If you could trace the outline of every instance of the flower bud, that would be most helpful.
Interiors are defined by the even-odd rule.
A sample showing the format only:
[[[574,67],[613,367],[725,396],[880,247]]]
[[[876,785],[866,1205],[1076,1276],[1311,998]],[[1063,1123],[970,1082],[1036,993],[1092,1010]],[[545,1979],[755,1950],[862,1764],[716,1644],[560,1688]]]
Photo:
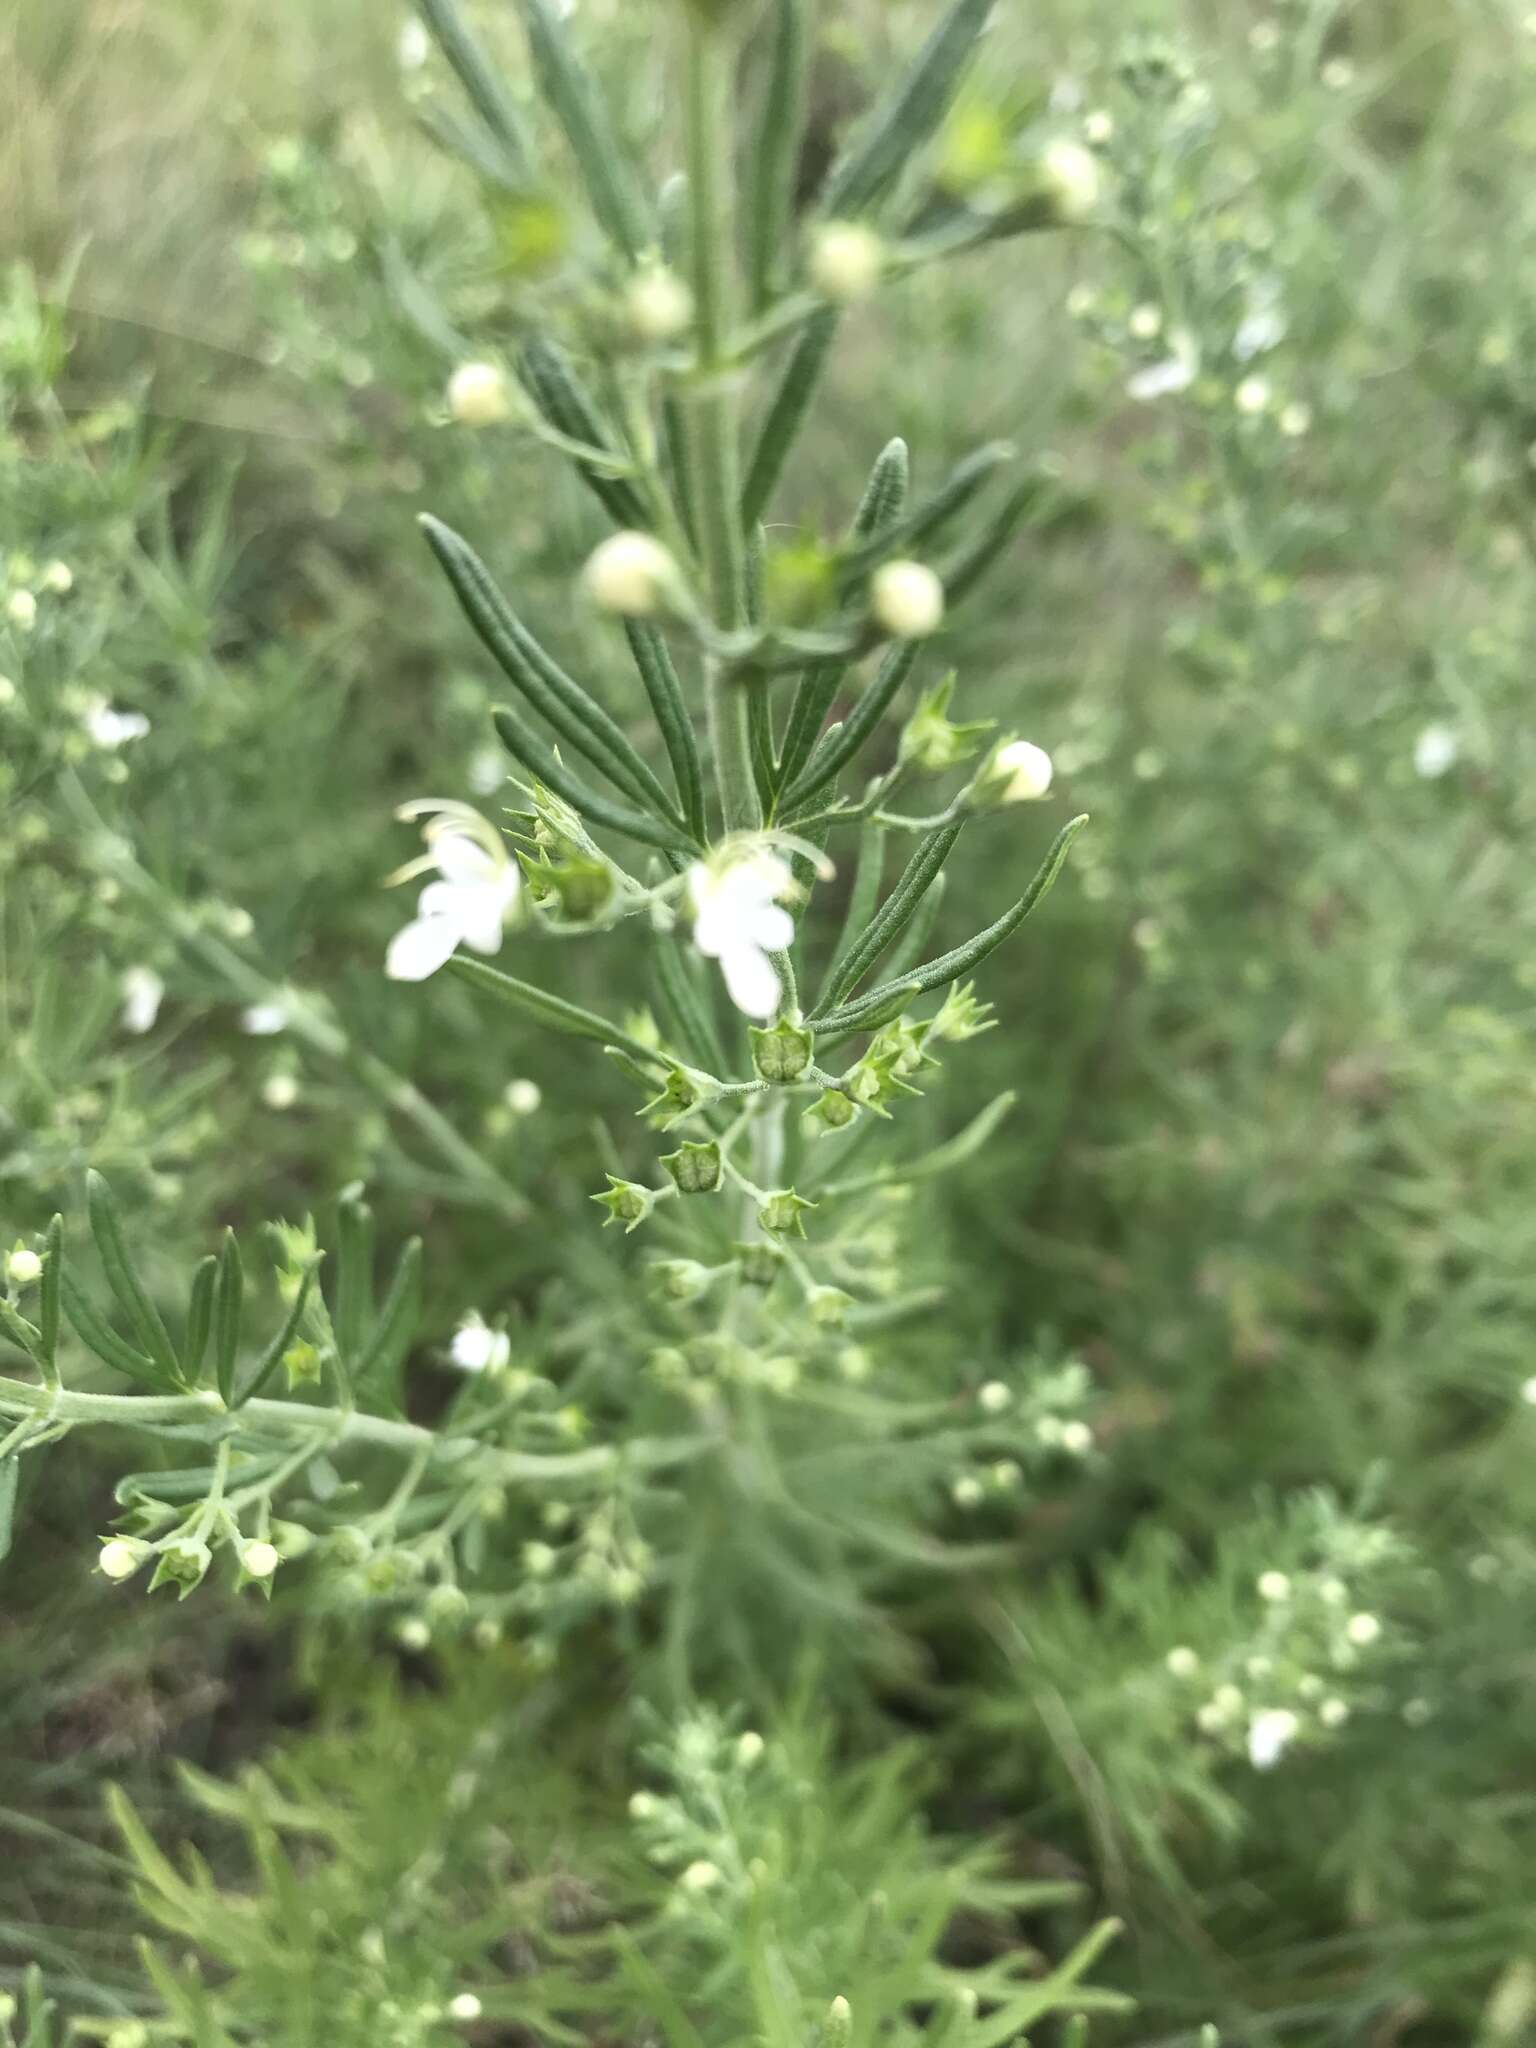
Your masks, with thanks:
[[[736,1759],[739,1765],[745,1768],[750,1768],[761,1758],[765,1747],[764,1740],[760,1733],[750,1730],[745,1732],[738,1738],[736,1746]]]
[[[450,2017],[456,2021],[471,2022],[477,2020],[482,2016],[483,2010],[482,2002],[474,1993],[464,1992],[455,1995],[450,2001],[447,2009]]]
[[[469,1611],[469,1600],[460,1587],[450,1583],[439,1583],[432,1588],[427,1597],[426,1609],[431,1621],[452,1627],[462,1623]]]
[[[453,418],[464,425],[485,426],[504,422],[511,417],[513,410],[512,390],[505,374],[495,363],[472,361],[460,365],[451,375],[447,389],[447,403]]]
[[[11,623],[23,632],[30,632],[36,623],[37,605],[35,597],[29,590],[19,589],[11,594],[6,606],[6,614]]]
[[[280,1563],[279,1552],[271,1542],[258,1539],[245,1543],[239,1553],[241,1566],[246,1575],[252,1579],[265,1580],[270,1579]]]
[[[944,591],[940,579],[929,566],[912,560],[893,560],[882,565],[869,580],[870,612],[877,623],[893,637],[905,640],[927,638],[937,631],[944,618]]]
[[[847,305],[869,298],[878,287],[885,265],[885,245],[874,231],[860,223],[832,221],[821,226],[812,238],[808,258],[808,274],[815,289],[834,304]]]
[[[852,2027],[852,2014],[850,2004],[846,1997],[839,1995],[833,1999],[829,2005],[824,2026],[824,2038],[825,2048],[846,2048],[851,2039]]]
[[[686,1142],[674,1153],[662,1156],[660,1161],[681,1193],[686,1195],[712,1193],[718,1190],[722,1177],[722,1162],[719,1145],[711,1141],[703,1143]]]
[[[785,1085],[798,1080],[810,1065],[815,1041],[811,1031],[785,1018],[768,1028],[751,1028],[749,1032],[755,1069],[760,1078],[774,1085]]]
[[[678,570],[675,560],[665,546],[651,534],[628,529],[609,537],[593,551],[582,574],[588,594],[601,609],[621,616],[647,618],[656,616],[678,585]]]
[[[1064,136],[1048,144],[1038,163],[1043,187],[1058,221],[1070,224],[1079,223],[1091,216],[1098,206],[1102,190],[1101,167],[1090,149]]]
[[[6,1276],[11,1285],[19,1289],[32,1286],[42,1277],[43,1261],[35,1252],[23,1247],[18,1247],[10,1253],[6,1261]]]
[[[688,288],[674,272],[664,266],[656,265],[638,272],[630,282],[625,293],[625,312],[631,330],[637,339],[648,344],[663,343],[677,338],[687,331],[693,319],[693,297]]]
[[[1049,792],[1053,775],[1053,762],[1046,751],[1028,740],[1014,739],[999,746],[978,781],[974,796],[983,803],[1002,804],[1039,800]]]
[[[124,1581],[138,1571],[151,1553],[150,1546],[134,1539],[124,1538],[113,1538],[104,1542],[98,1558],[98,1568],[106,1578],[115,1582]]]
[[[431,1631],[425,1620],[415,1615],[400,1620],[395,1631],[396,1642],[406,1651],[418,1654],[428,1650],[431,1642]]]
[[[697,1261],[686,1259],[657,1260],[650,1268],[649,1272],[656,1289],[664,1300],[686,1304],[698,1299],[707,1289],[714,1276],[711,1270]]]

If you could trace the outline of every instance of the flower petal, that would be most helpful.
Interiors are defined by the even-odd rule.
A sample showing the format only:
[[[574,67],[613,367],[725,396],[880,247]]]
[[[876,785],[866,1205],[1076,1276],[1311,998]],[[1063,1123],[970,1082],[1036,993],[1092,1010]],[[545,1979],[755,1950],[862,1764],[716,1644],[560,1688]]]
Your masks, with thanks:
[[[461,936],[458,925],[448,917],[425,915],[414,920],[396,933],[387,951],[385,969],[389,978],[402,981],[422,981],[444,964],[452,954]]]
[[[769,903],[754,909],[745,921],[747,930],[753,943],[767,951],[785,950],[793,941],[795,931],[794,920],[789,912],[775,904]]]
[[[466,832],[456,828],[432,834],[430,842],[431,855],[441,875],[450,883],[481,884],[499,877],[503,865],[486,846]]]
[[[737,1008],[750,1017],[764,1019],[771,1017],[778,1005],[781,993],[778,974],[767,954],[751,943],[742,943],[739,939],[720,953],[719,958],[729,995]]]

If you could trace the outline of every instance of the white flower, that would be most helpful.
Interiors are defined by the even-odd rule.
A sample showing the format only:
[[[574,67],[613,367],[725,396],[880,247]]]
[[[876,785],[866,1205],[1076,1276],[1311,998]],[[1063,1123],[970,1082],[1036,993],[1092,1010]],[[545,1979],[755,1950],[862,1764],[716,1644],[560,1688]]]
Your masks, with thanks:
[[[450,2001],[448,2008],[449,2016],[456,2020],[470,2022],[477,2020],[482,2016],[483,2009],[481,2000],[472,1992],[457,1993]]]
[[[1114,117],[1105,109],[1096,109],[1086,114],[1083,125],[1085,138],[1093,147],[1103,147],[1112,139],[1115,131]]]
[[[1351,1616],[1346,1626],[1346,1633],[1350,1643],[1360,1647],[1367,1647],[1379,1640],[1383,1626],[1375,1615],[1367,1612],[1360,1612]]]
[[[400,70],[407,72],[418,70],[424,66],[430,54],[431,40],[425,25],[413,16],[402,24],[397,38],[396,57]]]
[[[1340,1727],[1350,1718],[1350,1708],[1345,1701],[1336,1697],[1330,1697],[1322,1702],[1318,1710],[1319,1719],[1323,1726],[1332,1729]]]
[[[130,741],[146,736],[150,730],[150,721],[143,713],[135,711],[120,711],[102,699],[96,699],[87,707],[83,720],[86,732],[93,743],[102,749],[115,749]]]
[[[1197,1654],[1190,1646],[1180,1645],[1170,1649],[1166,1656],[1165,1665],[1170,1674],[1178,1678],[1187,1678],[1193,1676],[1199,1667],[1199,1659]]]
[[[240,1013],[240,1027],[247,1035],[268,1036],[280,1034],[288,1027],[289,1015],[286,1006],[280,1002],[275,1001],[250,1005]]]
[[[542,1102],[542,1093],[537,1083],[528,1078],[519,1078],[509,1082],[503,1092],[503,1100],[514,1115],[527,1116],[537,1112]]]
[[[1347,57],[1337,56],[1324,63],[1319,74],[1322,82],[1329,90],[1346,91],[1355,81],[1356,73],[1354,64]]]
[[[1128,330],[1135,339],[1150,340],[1162,330],[1163,316],[1159,307],[1151,303],[1141,303],[1133,309],[1128,320]]]
[[[1287,326],[1276,282],[1266,279],[1255,286],[1250,295],[1244,317],[1237,328],[1233,341],[1233,353],[1238,361],[1245,362],[1276,347],[1285,337]]]
[[[1007,743],[998,750],[993,763],[993,772],[1005,778],[1000,792],[1001,800],[1006,803],[1035,800],[1044,797],[1051,786],[1053,771],[1052,757],[1044,750],[1028,740],[1017,739]]]
[[[1168,356],[1133,373],[1126,382],[1127,395],[1140,402],[1150,402],[1162,397],[1179,393],[1189,388],[1198,373],[1198,355],[1191,337],[1180,329],[1169,336],[1171,352]]]
[[[653,265],[638,272],[628,285],[625,295],[625,311],[632,331],[642,342],[657,343],[671,340],[687,332],[693,317],[692,293],[675,272],[661,265]]]
[[[977,1398],[979,1405],[986,1414],[998,1414],[1008,1407],[1012,1398],[1010,1389],[1005,1383],[998,1381],[989,1381],[979,1389]]]
[[[756,1731],[747,1730],[738,1738],[736,1746],[736,1759],[740,1766],[749,1768],[759,1760],[764,1752],[765,1745],[763,1736]]]
[[[837,304],[850,304],[869,298],[878,287],[885,263],[885,247],[879,236],[868,227],[856,222],[828,221],[817,230],[809,248],[808,271],[812,283],[823,296]]]
[[[1089,149],[1069,138],[1059,138],[1047,145],[1039,162],[1047,190],[1061,219],[1073,223],[1082,221],[1093,213],[1099,202],[1102,180],[1098,161]]]
[[[37,610],[36,597],[28,590],[20,589],[13,593],[7,601],[6,612],[10,622],[23,632],[30,632],[35,625]]]
[[[592,600],[605,611],[628,617],[654,617],[678,582],[677,564],[668,549],[650,533],[627,529],[611,536],[594,549],[583,570],[583,581]]]
[[[1093,1434],[1089,1425],[1083,1421],[1074,1419],[1062,1422],[1059,1440],[1062,1448],[1073,1456],[1086,1456],[1093,1446]]]
[[[1291,1580],[1285,1573],[1277,1570],[1270,1570],[1261,1574],[1257,1581],[1257,1589],[1261,1598],[1270,1603],[1283,1602],[1290,1597],[1292,1589]]]
[[[1524,1381],[1520,1393],[1521,1400],[1528,1405],[1536,1407],[1536,1375]]]
[[[491,1329],[478,1314],[471,1314],[460,1323],[449,1346],[449,1357],[455,1366],[468,1373],[498,1372],[504,1369],[510,1360],[511,1338],[504,1332]]]
[[[1272,387],[1267,379],[1257,374],[1245,378],[1238,384],[1234,392],[1234,403],[1238,411],[1247,416],[1257,416],[1267,410],[1272,400]]]
[[[895,638],[907,640],[925,638],[937,631],[943,619],[945,602],[943,586],[937,574],[925,564],[909,560],[893,560],[882,565],[871,578],[869,588],[870,610],[877,623]]]
[[[787,949],[794,937],[794,920],[780,904],[793,887],[792,869],[776,854],[760,849],[724,863],[695,863],[688,871],[687,888],[694,915],[693,939],[701,954],[719,961],[731,999],[744,1014],[757,1019],[770,1019],[780,1002],[780,977],[769,955]]]
[[[508,420],[512,411],[512,394],[506,375],[496,364],[473,360],[460,365],[451,375],[447,389],[447,403],[453,418],[463,424],[477,426],[496,424]]]
[[[6,1275],[11,1284],[19,1289],[31,1286],[39,1280],[43,1271],[43,1262],[37,1253],[25,1248],[19,1248],[10,1253],[6,1262]]]
[[[123,1000],[121,1019],[123,1027],[130,1032],[141,1035],[151,1030],[156,1022],[165,991],[163,980],[151,967],[136,964],[125,971],[120,983]]]
[[[1413,764],[1416,772],[1422,779],[1437,779],[1447,773],[1456,763],[1460,754],[1460,741],[1454,729],[1444,724],[1431,724],[1423,729],[1416,739],[1413,751]]]
[[[714,1863],[706,1859],[699,1859],[689,1864],[683,1871],[677,1881],[684,1890],[697,1893],[713,1889],[721,1880],[721,1872]]]
[[[403,806],[397,815],[404,819],[428,815],[423,834],[429,851],[391,878],[399,881],[435,867],[438,878],[421,890],[417,917],[395,935],[386,954],[385,972],[393,980],[420,981],[439,969],[461,943],[486,956],[498,952],[506,923],[517,903],[521,878],[500,834],[469,807],[450,802],[422,800]]]
[[[1274,1767],[1299,1731],[1300,1723],[1296,1714],[1289,1709],[1271,1708],[1256,1713],[1249,1725],[1247,1742],[1249,1758],[1255,1769],[1265,1770]]]
[[[972,1475],[967,1474],[956,1478],[951,1487],[951,1497],[957,1507],[968,1510],[979,1506],[984,1496],[984,1490],[980,1481]]]
[[[133,1575],[140,1567],[149,1553],[147,1546],[129,1539],[115,1538],[104,1544],[98,1558],[98,1567],[106,1578],[115,1581],[122,1581]]]
[[[1281,433],[1290,438],[1300,438],[1308,432],[1312,424],[1313,415],[1311,407],[1303,401],[1291,401],[1284,406],[1278,415],[1278,423]]]
[[[261,1086],[261,1098],[266,1106],[277,1111],[284,1111],[293,1107],[298,1100],[300,1091],[296,1076],[286,1072],[277,1072],[267,1078]]]
[[[278,1550],[270,1542],[258,1539],[245,1544],[240,1552],[240,1561],[245,1574],[254,1579],[266,1579],[271,1577],[277,1568],[280,1561]]]

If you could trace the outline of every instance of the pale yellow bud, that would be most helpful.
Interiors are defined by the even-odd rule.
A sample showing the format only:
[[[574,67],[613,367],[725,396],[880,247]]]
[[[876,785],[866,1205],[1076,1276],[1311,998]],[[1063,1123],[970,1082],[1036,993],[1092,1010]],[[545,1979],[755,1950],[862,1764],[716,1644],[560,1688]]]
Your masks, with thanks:
[[[462,364],[453,373],[447,386],[447,401],[452,417],[463,425],[484,426],[505,422],[513,411],[511,389],[505,374],[496,364],[476,361]]]
[[[149,1553],[147,1547],[130,1539],[115,1538],[104,1544],[98,1558],[98,1567],[104,1576],[116,1582],[126,1580],[138,1570]]]
[[[877,623],[896,639],[924,639],[937,631],[943,620],[945,604],[943,585],[935,572],[924,564],[909,560],[898,560],[884,563],[871,578],[869,588],[870,610]]]
[[[1044,797],[1050,789],[1053,773],[1052,757],[1043,749],[1028,740],[1016,739],[1003,745],[994,757],[993,774],[1002,780],[998,794],[1001,801],[1007,803],[1037,800]]]
[[[601,609],[623,616],[649,618],[659,613],[679,577],[673,556],[659,540],[647,533],[632,530],[619,532],[601,543],[589,558],[582,575],[589,594]]]
[[[34,1252],[23,1247],[11,1252],[6,1261],[6,1271],[9,1281],[17,1288],[29,1287],[39,1280],[43,1271],[42,1259]]]
[[[1099,164],[1092,152],[1082,144],[1069,138],[1060,138],[1047,145],[1040,159],[1040,172],[1060,220],[1073,223],[1080,222],[1093,214],[1101,196],[1102,178]]]
[[[625,310],[630,327],[637,338],[645,343],[661,343],[675,339],[687,331],[693,319],[693,297],[688,288],[675,273],[665,267],[657,266],[638,272],[630,282],[625,294]]]
[[[885,245],[874,231],[859,223],[831,221],[818,228],[810,245],[808,264],[809,277],[816,290],[835,304],[850,304],[869,298],[879,285],[885,264]]]

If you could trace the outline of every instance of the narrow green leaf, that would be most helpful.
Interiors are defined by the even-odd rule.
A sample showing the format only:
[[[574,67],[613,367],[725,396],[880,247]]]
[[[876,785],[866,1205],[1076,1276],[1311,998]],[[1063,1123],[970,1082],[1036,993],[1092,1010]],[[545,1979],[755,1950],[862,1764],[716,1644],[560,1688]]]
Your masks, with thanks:
[[[139,1344],[172,1383],[179,1383],[182,1378],[175,1351],[161,1316],[140,1281],[127,1251],[116,1201],[106,1180],[93,1169],[87,1172],[86,1181],[88,1217],[108,1285],[133,1328]]]
[[[514,1009],[555,1031],[591,1039],[605,1046],[624,1050],[649,1067],[667,1067],[670,1063],[664,1055],[600,1017],[543,990],[517,980],[486,964],[458,953],[447,962],[448,971],[495,996]]]
[[[57,1379],[57,1354],[60,1326],[61,1282],[64,1257],[63,1217],[56,1213],[48,1224],[43,1253],[44,1269],[40,1283],[38,1321],[42,1369],[47,1378]]]
[[[792,209],[795,177],[805,130],[810,55],[813,46],[811,0],[774,0],[771,54],[765,90],[758,114],[748,172],[748,277],[751,310],[758,315],[767,309],[779,284],[778,265],[785,246]]]
[[[903,642],[891,647],[875,677],[859,699],[831,744],[819,746],[803,775],[787,791],[780,808],[789,818],[852,761],[873,735],[885,713],[915,666],[920,642]]]
[[[11,1550],[14,1519],[20,1472],[20,1457],[14,1454],[0,1458],[0,1563],[4,1560]]]
[[[849,895],[842,927],[815,1006],[817,1010],[827,1007],[842,963],[874,916],[883,879],[886,830],[876,819],[868,818],[861,824],[853,885]]]
[[[207,1255],[195,1267],[190,1290],[182,1358],[186,1379],[195,1386],[199,1379],[212,1325],[215,1287],[220,1262],[215,1255]]]
[[[709,1073],[722,1073],[728,1067],[714,1022],[683,947],[675,932],[654,932],[651,948],[659,1001],[666,1024],[689,1060]]]
[[[666,641],[657,630],[645,622],[629,619],[624,622],[626,636],[671,763],[684,821],[694,836],[702,841],[706,832],[702,775],[695,731]]]
[[[506,750],[538,781],[551,788],[587,820],[667,851],[692,853],[698,850],[697,842],[667,817],[656,818],[605,797],[578,779],[532,729],[514,706],[503,705],[492,711],[493,724]]]
[[[499,77],[463,21],[456,0],[419,0],[422,16],[439,49],[459,79],[471,103],[505,155],[505,169],[518,182],[527,182],[531,158],[518,114]]]
[[[937,536],[960,515],[1000,467],[1016,459],[1017,451],[1010,442],[987,443],[961,460],[934,492],[870,541],[846,552],[840,565],[843,579],[850,584],[864,579],[873,567],[893,550],[914,551]]]
[[[519,356],[519,372],[525,389],[547,422],[569,438],[603,450],[613,451],[613,437],[575,374],[568,357],[555,344],[537,336],[526,343]],[[638,492],[627,480],[606,475],[602,470],[576,459],[578,471],[619,527],[643,527],[649,524],[646,507]]]
[[[412,1238],[404,1246],[370,1339],[358,1363],[355,1376],[358,1387],[371,1379],[391,1387],[418,1327],[421,1308],[423,1250],[420,1238]]]
[[[1010,1090],[993,1099],[959,1134],[915,1160],[892,1162],[857,1177],[825,1184],[818,1189],[818,1198],[825,1201],[870,1192],[887,1185],[909,1183],[938,1176],[965,1162],[982,1148],[1016,1103],[1017,1095]]]
[[[890,896],[849,949],[829,981],[827,992],[818,1009],[831,1009],[858,984],[906,929],[939,873],[963,827],[963,820],[936,828],[922,839]]]
[[[554,661],[516,616],[482,559],[461,535],[430,515],[422,514],[418,521],[470,624],[505,675],[565,741],[641,805],[675,817],[675,809],[662,786],[612,716]]]
[[[303,1275],[288,1313],[278,1333],[261,1354],[242,1388],[226,1397],[229,1406],[236,1410],[258,1395],[277,1368],[298,1333],[320,1265],[320,1260],[316,1259]]]
[[[42,1364],[40,1330],[4,1299],[0,1297],[0,1328],[14,1344],[38,1365]]]
[[[1029,516],[1048,496],[1053,487],[1051,480],[1038,474],[1021,480],[1007,495],[976,535],[938,567],[948,608],[957,607],[998,560]]]
[[[902,437],[896,435],[883,447],[873,466],[852,523],[852,539],[863,541],[879,537],[901,516],[910,484],[910,459],[908,445]]]
[[[995,922],[961,946],[903,976],[901,985],[890,983],[816,1020],[817,1037],[868,1027],[898,994],[918,995],[947,985],[978,966],[1031,914],[1056,880],[1073,839],[1087,822],[1087,814],[1080,814],[1061,829],[1024,895]]]
[[[355,1194],[346,1194],[338,1203],[335,1333],[343,1357],[350,1362],[358,1359],[366,1342],[374,1304],[374,1216],[368,1205]]]
[[[214,1291],[213,1320],[215,1382],[222,1398],[228,1405],[232,1398],[241,1331],[244,1280],[243,1265],[237,1241],[232,1230],[227,1229],[220,1250]]]
[[[754,446],[742,499],[742,523],[749,532],[761,519],[793,445],[804,424],[836,332],[838,317],[837,309],[827,306],[810,315],[795,341],[775,393],[764,418]]]
[[[906,74],[831,171],[816,209],[825,217],[848,218],[870,210],[887,194],[910,159],[935,135],[953,99],[964,68],[991,12],[992,0],[957,0],[923,45]]]
[[[412,108],[412,116],[419,129],[448,156],[467,165],[490,186],[518,198],[526,196],[526,181],[514,168],[503,146],[480,125],[444,104],[429,101]]]
[[[61,1297],[65,1315],[82,1342],[106,1364],[139,1383],[160,1390],[179,1386],[179,1381],[169,1377],[150,1359],[137,1351],[116,1333],[99,1313],[68,1271],[61,1275]]]
[[[540,89],[568,141],[597,221],[632,262],[637,261],[652,239],[635,174],[610,125],[600,99],[571,42],[564,23],[546,0],[522,0],[534,70]]]

